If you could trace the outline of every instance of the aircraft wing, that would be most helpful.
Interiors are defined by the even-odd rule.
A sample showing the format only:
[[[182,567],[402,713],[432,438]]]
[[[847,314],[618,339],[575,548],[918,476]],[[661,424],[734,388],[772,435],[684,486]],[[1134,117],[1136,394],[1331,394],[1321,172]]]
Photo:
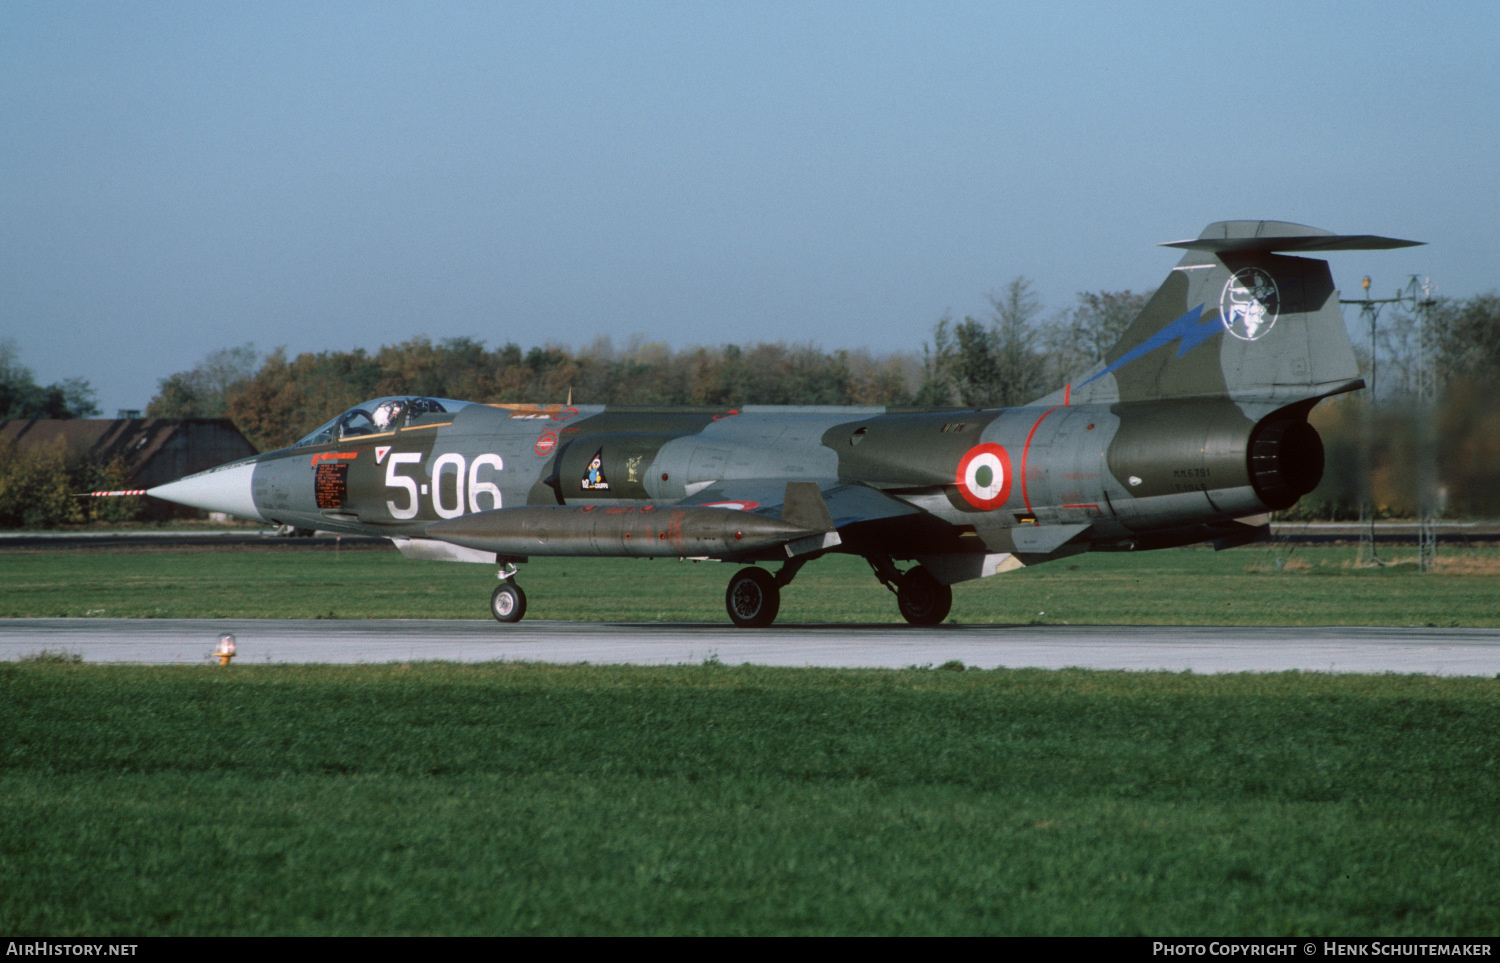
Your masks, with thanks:
[[[824,506],[834,531],[856,523],[925,513],[914,507],[864,484],[843,482],[791,482],[766,480],[718,482],[677,503],[682,506],[730,508],[787,521],[788,508],[796,520],[814,521],[813,506],[819,501]]]
[[[733,509],[775,520],[804,531],[820,533],[788,540],[783,548],[788,558],[842,546],[846,550],[857,549],[860,541],[880,540],[888,551],[932,525],[946,530],[950,527],[921,509],[864,484],[845,482],[794,482],[761,480],[717,482],[685,499],[679,506]]]

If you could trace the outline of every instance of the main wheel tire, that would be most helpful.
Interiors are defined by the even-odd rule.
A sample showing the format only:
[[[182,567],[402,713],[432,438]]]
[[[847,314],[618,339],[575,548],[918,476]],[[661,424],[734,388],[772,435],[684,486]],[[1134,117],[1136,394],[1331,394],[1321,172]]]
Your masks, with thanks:
[[[508,581],[498,585],[491,597],[491,611],[496,620],[503,623],[513,623],[521,620],[525,613],[527,604],[525,595],[521,588],[513,582]]]
[[[908,623],[915,625],[936,625],[941,623],[950,612],[952,603],[952,586],[940,584],[923,566],[917,566],[904,574],[898,586],[897,599],[901,614]]]
[[[730,581],[726,593],[726,608],[732,622],[739,627],[767,627],[774,621],[779,611],[780,590],[773,576],[767,571],[754,567],[748,567],[737,572]]]

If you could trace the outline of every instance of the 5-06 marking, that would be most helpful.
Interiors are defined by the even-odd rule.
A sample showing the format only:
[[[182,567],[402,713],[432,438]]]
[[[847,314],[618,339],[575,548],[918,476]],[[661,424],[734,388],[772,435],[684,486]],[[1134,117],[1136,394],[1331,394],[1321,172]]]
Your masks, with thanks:
[[[419,485],[414,478],[400,473],[400,466],[420,464],[423,456],[420,452],[393,452],[387,457],[386,486],[406,491],[405,505],[389,499],[385,504],[394,520],[411,520],[419,514],[421,496],[430,492],[432,512],[442,519],[454,518],[468,513],[502,508],[502,493],[494,481],[480,481],[479,476],[481,468],[503,471],[503,459],[495,453],[481,454],[468,463],[462,454],[450,452],[439,456],[432,462],[431,485]],[[450,469],[453,476],[451,498],[445,498],[443,479]],[[487,494],[490,504],[483,504],[480,498]]]

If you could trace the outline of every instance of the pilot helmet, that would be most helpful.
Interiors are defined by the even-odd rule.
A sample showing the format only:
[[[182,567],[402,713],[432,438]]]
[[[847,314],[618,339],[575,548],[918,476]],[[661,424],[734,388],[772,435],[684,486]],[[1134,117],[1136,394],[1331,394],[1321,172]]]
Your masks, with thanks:
[[[375,408],[372,419],[377,429],[382,431],[389,430],[399,427],[402,414],[405,408],[404,400],[394,399],[382,403]]]

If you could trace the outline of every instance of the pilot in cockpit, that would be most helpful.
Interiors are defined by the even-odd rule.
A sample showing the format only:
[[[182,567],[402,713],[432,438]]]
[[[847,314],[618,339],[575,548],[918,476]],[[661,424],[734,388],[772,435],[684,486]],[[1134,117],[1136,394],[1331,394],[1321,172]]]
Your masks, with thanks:
[[[379,432],[393,431],[404,426],[407,406],[406,399],[390,399],[376,406],[372,418],[375,425],[375,430]]]

